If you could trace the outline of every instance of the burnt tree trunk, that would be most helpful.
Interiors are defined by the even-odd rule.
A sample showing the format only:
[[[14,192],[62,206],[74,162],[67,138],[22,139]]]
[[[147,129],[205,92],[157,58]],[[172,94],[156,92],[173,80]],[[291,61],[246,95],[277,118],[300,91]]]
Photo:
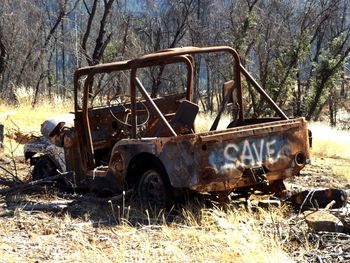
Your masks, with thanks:
[[[334,89],[332,89],[328,98],[329,113],[330,117],[330,125],[333,127],[335,127],[337,123],[337,113],[338,109],[337,106],[338,102],[336,93]]]
[[[87,25],[82,41],[82,49],[86,59],[89,65],[95,65],[99,63],[103,55],[104,51],[111,39],[113,33],[109,33],[105,39],[107,21],[111,12],[113,4],[115,0],[104,1],[104,11],[101,19],[99,28],[98,35],[95,42],[96,42],[93,52],[91,56],[88,53],[87,46],[87,42],[89,38],[92,28],[92,24],[95,17],[98,5],[99,0],[94,0],[90,11],[85,1],[83,1],[86,9],[89,16]]]
[[[7,55],[6,47],[5,46],[3,42],[3,37],[1,27],[0,28],[0,80],[2,79],[2,75],[5,70],[5,66]],[[2,87],[0,88],[1,90],[2,88]]]

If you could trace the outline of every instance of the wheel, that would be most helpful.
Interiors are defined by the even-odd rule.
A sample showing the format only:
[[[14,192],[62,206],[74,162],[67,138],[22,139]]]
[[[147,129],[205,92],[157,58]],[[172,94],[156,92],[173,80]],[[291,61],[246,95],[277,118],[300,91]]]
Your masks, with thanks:
[[[37,159],[34,165],[34,167],[32,173],[32,178],[33,180],[37,180],[47,178],[53,176],[57,174],[57,171],[56,171],[58,168],[52,160],[47,156],[42,156]]]
[[[168,206],[173,200],[173,196],[172,189],[169,182],[166,179],[163,174],[155,170],[149,170],[144,172],[141,177],[139,182],[137,192],[140,199],[141,203],[147,206],[154,207],[163,208]]]

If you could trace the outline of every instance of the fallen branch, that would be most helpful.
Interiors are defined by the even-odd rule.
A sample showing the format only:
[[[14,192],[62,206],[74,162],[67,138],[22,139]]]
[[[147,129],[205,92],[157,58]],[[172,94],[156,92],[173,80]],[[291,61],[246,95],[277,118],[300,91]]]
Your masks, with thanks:
[[[2,166],[0,166],[0,170],[1,169],[11,176],[14,180],[15,181],[21,183],[23,183],[18,177],[6,168]]]
[[[28,211],[44,211],[49,212],[47,211],[53,212],[57,212],[61,211],[69,206],[69,205],[75,201],[72,200],[58,200],[44,203],[33,203],[35,202],[21,203],[14,205],[8,206],[7,210],[13,210],[17,208],[20,208],[21,210]]]
[[[103,205],[107,204],[111,201],[113,203],[118,203],[123,201],[123,199],[125,200],[129,198],[132,195],[133,191],[131,188],[123,193],[110,197],[101,197],[89,195],[78,195],[80,196],[74,195],[68,195],[66,194],[62,195],[58,194],[58,196],[62,198],[69,199],[79,202],[86,202],[95,203]]]
[[[15,186],[3,189],[0,189],[0,195],[6,195],[10,193],[24,191],[33,188],[33,187],[38,185],[47,183],[51,182],[56,181],[59,179],[63,178],[64,174],[65,175],[69,173],[61,173],[54,176],[49,177],[33,181],[26,183],[15,185]]]
[[[18,183],[8,179],[9,178],[5,178],[0,176],[0,185],[11,187],[15,186],[13,185],[18,185]]]
[[[327,205],[325,208],[325,210],[328,210],[332,208],[336,203],[336,202],[337,201],[333,200],[328,204]]]
[[[108,198],[104,198],[93,196],[69,196],[69,199],[63,200],[56,200],[48,202],[43,203],[30,201],[20,200],[17,202],[12,202],[8,203],[7,208],[9,210],[14,210],[18,208],[24,211],[36,211],[55,212],[59,212],[69,207],[69,206],[78,202],[85,202],[96,203],[102,205],[106,205],[110,202],[120,202],[132,194],[132,190],[127,190],[129,191],[123,193],[119,195]],[[30,183],[30,187],[34,187],[40,183],[47,182],[48,179],[52,180],[60,177],[55,176],[48,178],[39,180]],[[20,190],[29,189],[27,188],[22,188],[29,185],[23,185],[6,189],[6,190],[17,191],[20,187]]]
[[[108,204],[109,202],[116,203],[122,202],[124,200],[129,199],[133,192],[133,189],[129,189],[123,193],[110,197],[100,197],[93,195],[77,195],[67,194],[57,193],[57,196],[61,198],[72,200],[79,202],[87,202],[99,204],[104,205]]]
[[[4,117],[8,118],[6,117],[16,114],[16,111],[12,111],[8,112],[0,113],[0,118],[6,118]]]

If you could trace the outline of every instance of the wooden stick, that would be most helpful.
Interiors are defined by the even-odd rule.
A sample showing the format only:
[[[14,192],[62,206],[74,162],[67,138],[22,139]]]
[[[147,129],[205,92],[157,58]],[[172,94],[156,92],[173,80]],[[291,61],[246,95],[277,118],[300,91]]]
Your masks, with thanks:
[[[56,200],[54,201],[42,203],[31,202],[25,203],[26,202],[21,202],[18,204],[11,205],[6,209],[13,210],[17,208],[20,208],[25,211],[49,211],[54,212],[61,211],[66,208],[72,203],[75,202],[72,200]]]
[[[34,186],[50,182],[55,181],[61,178],[68,173],[61,173],[54,176],[49,177],[37,180],[22,184],[19,184],[9,188],[1,189],[0,190],[0,195],[6,195],[13,192],[19,192],[30,189],[31,188]]]

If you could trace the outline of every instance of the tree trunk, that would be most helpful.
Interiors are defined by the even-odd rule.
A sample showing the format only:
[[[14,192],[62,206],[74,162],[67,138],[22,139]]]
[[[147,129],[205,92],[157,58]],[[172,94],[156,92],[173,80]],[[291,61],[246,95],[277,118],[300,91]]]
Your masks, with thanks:
[[[0,77],[2,77],[2,75],[5,70],[5,65],[7,54],[7,52],[5,46],[3,42],[3,37],[1,27],[0,28]]]
[[[62,38],[62,46],[61,50],[62,68],[62,89],[61,94],[58,94],[64,99],[65,99],[66,83],[66,73],[65,75],[66,70],[66,66],[65,49],[65,38],[64,34],[65,30],[64,21],[63,19],[61,24]]]
[[[336,93],[334,89],[333,88],[330,92],[328,99],[329,112],[330,118],[330,125],[333,127],[335,127],[337,123],[337,97]]]
[[[306,119],[309,120],[310,120],[314,117],[316,109],[320,102],[321,97],[325,87],[326,82],[328,79],[328,77],[324,76],[322,76],[321,80],[316,87],[315,95],[312,99],[310,103],[308,111],[306,115]]]
[[[96,38],[96,43],[94,51],[92,57],[92,63],[97,65],[100,61],[103,55],[105,49],[110,41],[112,33],[109,34],[105,40],[104,41],[104,36],[106,32],[106,28],[107,20],[111,11],[112,7],[113,4],[115,0],[108,0],[110,1],[105,1],[104,10],[103,16],[100,22],[100,26],[97,39]]]

